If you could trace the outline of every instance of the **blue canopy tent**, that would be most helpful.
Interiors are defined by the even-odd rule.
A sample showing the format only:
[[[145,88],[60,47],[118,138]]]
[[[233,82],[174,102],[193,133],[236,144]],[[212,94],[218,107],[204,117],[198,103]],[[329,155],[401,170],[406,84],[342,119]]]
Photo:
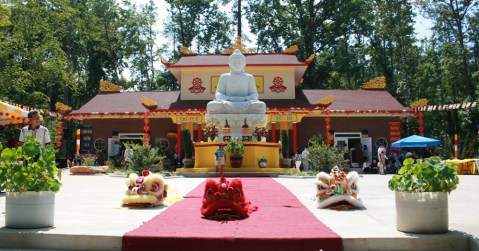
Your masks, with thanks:
[[[392,143],[392,147],[404,148],[407,147],[409,148],[414,147],[426,147],[435,146],[441,144],[441,141],[436,139],[429,138],[416,135],[412,135],[412,136],[407,137]]]

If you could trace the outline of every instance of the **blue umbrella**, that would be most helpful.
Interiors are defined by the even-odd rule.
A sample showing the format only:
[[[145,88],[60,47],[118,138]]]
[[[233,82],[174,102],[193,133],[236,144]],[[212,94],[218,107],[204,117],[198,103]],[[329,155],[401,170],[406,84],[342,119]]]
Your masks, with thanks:
[[[392,142],[392,147],[402,147],[400,148],[409,147],[424,147],[435,146],[441,144],[441,140],[429,138],[416,135],[412,135],[412,136],[407,137],[393,143]]]

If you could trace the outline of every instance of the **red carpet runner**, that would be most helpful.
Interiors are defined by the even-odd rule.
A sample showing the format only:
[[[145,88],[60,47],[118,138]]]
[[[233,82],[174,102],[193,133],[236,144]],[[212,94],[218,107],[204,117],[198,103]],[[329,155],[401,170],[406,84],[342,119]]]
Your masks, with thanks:
[[[258,211],[254,212],[247,219],[236,221],[221,222],[203,219],[200,213],[201,199],[204,189],[204,182],[188,194],[184,200],[176,203],[162,213],[140,227],[124,235],[122,245],[122,251],[172,250],[177,251],[210,251],[214,250],[231,251],[264,251],[269,250],[280,251],[284,250],[293,251],[307,250],[316,251],[342,251],[342,242],[340,237],[324,225],[310,212],[303,206],[293,194],[280,184],[270,178],[242,178],[243,188],[247,199],[254,205],[258,206]]]

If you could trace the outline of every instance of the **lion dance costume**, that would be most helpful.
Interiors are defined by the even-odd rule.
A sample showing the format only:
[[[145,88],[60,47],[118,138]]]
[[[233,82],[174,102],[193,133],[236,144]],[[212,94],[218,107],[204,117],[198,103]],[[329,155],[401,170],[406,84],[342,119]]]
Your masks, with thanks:
[[[123,205],[133,207],[159,206],[164,204],[164,201],[167,196],[168,185],[166,184],[162,175],[158,174],[154,174],[147,170],[143,170],[141,178],[136,173],[132,173],[126,181],[128,188],[126,195],[122,200]]]
[[[330,176],[325,172],[318,173],[316,178],[317,192],[317,208],[328,208],[340,210],[345,210],[363,207],[363,203],[358,197],[359,190],[358,186],[359,176],[357,172],[349,172],[347,175],[337,167],[332,169]]]
[[[249,217],[250,213],[257,210],[257,206],[252,206],[251,202],[247,201],[243,191],[242,183],[240,179],[235,179],[228,181],[224,176],[223,172],[221,172],[220,180],[217,182],[212,179],[207,179],[206,181],[204,193],[202,200],[201,214],[207,219],[220,220],[235,220]]]

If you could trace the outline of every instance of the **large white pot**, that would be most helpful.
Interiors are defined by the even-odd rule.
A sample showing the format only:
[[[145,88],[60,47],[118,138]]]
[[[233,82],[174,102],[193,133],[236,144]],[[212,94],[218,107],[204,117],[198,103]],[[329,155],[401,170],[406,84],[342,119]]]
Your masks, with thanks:
[[[396,201],[396,220],[397,230],[404,232],[415,233],[444,233],[448,231],[448,194],[445,192],[427,192],[417,193],[397,192],[397,190],[395,195]]]
[[[28,191],[23,193],[15,192],[7,192],[6,195],[5,224],[7,228],[39,228],[50,227],[54,225],[54,217],[55,193],[48,191],[36,192]]]

